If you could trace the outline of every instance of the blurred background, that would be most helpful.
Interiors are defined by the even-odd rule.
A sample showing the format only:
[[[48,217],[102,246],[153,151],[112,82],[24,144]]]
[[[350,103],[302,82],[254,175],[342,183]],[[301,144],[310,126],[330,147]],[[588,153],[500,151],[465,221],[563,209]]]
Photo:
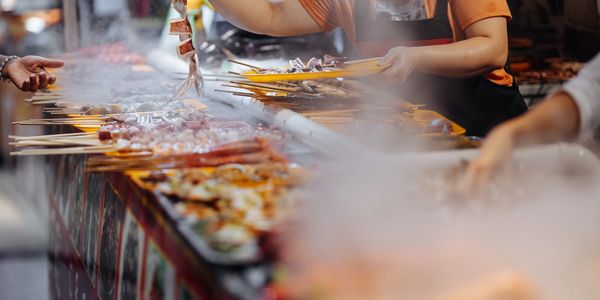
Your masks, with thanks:
[[[124,45],[136,53],[145,54],[157,48],[172,49],[173,41],[165,37],[165,29],[170,11],[170,0],[0,0],[0,53],[6,55],[32,55],[51,56],[82,48],[94,49],[102,45]],[[9,156],[8,134],[33,135],[36,129],[11,126],[11,122],[42,114],[22,101],[29,96],[17,90],[10,84],[0,82],[0,299],[45,299],[47,295],[47,273],[46,250],[47,244],[45,196],[45,168],[43,159],[33,158],[17,161]],[[523,91],[532,105],[569,77],[569,63],[585,62],[600,50],[600,0],[508,0],[514,18],[510,25],[511,64],[519,75]],[[238,29],[224,21],[200,0],[188,0],[191,7],[196,7],[196,27],[200,29],[196,35],[204,66],[218,68],[224,57],[293,57],[298,53],[320,56],[325,53],[349,54],[348,42],[341,32],[281,39],[255,35]],[[557,75],[548,77],[542,74]]]

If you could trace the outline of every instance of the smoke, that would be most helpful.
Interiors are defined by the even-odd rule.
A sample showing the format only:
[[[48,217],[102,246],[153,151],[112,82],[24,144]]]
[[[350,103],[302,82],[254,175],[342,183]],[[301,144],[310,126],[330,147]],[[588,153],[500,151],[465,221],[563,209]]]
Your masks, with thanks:
[[[314,185],[310,187],[300,215],[287,235],[287,254],[296,275],[293,286],[306,294],[318,290],[325,299],[492,299],[488,298],[451,298],[451,293],[466,287],[469,291],[498,289],[499,282],[512,282],[507,289],[512,290],[495,299],[599,299],[600,289],[596,284],[600,271],[600,239],[597,232],[600,227],[600,189],[593,184],[599,178],[587,173],[571,181],[565,170],[558,172],[550,168],[521,169],[512,180],[504,179],[494,198],[466,200],[458,197],[434,197],[441,189],[431,190],[431,180],[453,180],[446,175],[451,172],[446,163],[445,170],[432,168],[423,155],[420,163],[416,156],[409,161],[386,157],[374,157],[338,162],[327,167]],[[537,294],[540,298],[527,298],[523,294]]]

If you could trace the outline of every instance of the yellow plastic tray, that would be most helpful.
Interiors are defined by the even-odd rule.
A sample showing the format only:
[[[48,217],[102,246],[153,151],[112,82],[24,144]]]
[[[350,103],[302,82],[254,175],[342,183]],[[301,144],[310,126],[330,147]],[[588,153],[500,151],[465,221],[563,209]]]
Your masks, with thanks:
[[[452,131],[449,136],[461,136],[466,133],[466,129],[464,128],[440,114],[434,111],[426,110],[416,110],[414,113],[414,121],[419,124],[426,128],[433,120],[440,119],[446,120],[452,124]],[[442,135],[438,133],[425,133],[422,135],[432,137],[438,137]]]
[[[280,81],[297,81],[321,79],[347,77],[363,77],[378,74],[388,66],[381,66],[378,64],[381,58],[373,58],[375,59],[370,59],[347,62],[345,69],[337,71],[309,72],[303,73],[277,74],[260,74],[253,70],[242,74],[245,77],[249,80],[255,82],[263,82],[261,83]]]

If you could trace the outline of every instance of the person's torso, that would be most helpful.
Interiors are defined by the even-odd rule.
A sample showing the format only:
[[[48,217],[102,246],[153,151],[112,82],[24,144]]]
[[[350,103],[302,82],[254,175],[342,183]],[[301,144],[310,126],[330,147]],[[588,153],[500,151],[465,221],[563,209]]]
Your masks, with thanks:
[[[354,45],[358,48],[361,55],[368,57],[376,57],[385,55],[388,50],[394,47],[401,46],[411,47],[444,44],[450,42],[456,42],[466,39],[466,35],[457,23],[446,0],[400,0],[338,0],[336,11],[338,11],[338,25],[343,28]],[[513,77],[504,69],[499,69],[484,75],[489,80],[499,85],[509,86],[513,85]]]

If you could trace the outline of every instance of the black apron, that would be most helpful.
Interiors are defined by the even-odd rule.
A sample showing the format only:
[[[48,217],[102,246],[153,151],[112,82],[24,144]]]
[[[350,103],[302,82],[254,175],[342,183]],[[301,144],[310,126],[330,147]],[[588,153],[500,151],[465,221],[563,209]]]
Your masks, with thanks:
[[[481,76],[465,79],[456,79],[447,77],[414,72],[406,82],[394,88],[394,92],[411,103],[420,104],[426,104],[428,108],[436,111],[465,128],[470,136],[485,136],[492,129],[500,123],[518,116],[527,111],[527,106],[519,90],[517,82],[513,79],[513,86],[504,86],[498,85]],[[448,0],[437,0],[434,17],[430,19],[411,21],[392,21],[391,15],[383,14],[378,15],[371,11],[370,2],[375,0],[355,0],[355,19],[358,47],[362,56],[375,57],[385,55],[389,49],[399,46],[423,46],[448,44],[454,41],[448,13]],[[507,63],[506,71],[512,75]]]

